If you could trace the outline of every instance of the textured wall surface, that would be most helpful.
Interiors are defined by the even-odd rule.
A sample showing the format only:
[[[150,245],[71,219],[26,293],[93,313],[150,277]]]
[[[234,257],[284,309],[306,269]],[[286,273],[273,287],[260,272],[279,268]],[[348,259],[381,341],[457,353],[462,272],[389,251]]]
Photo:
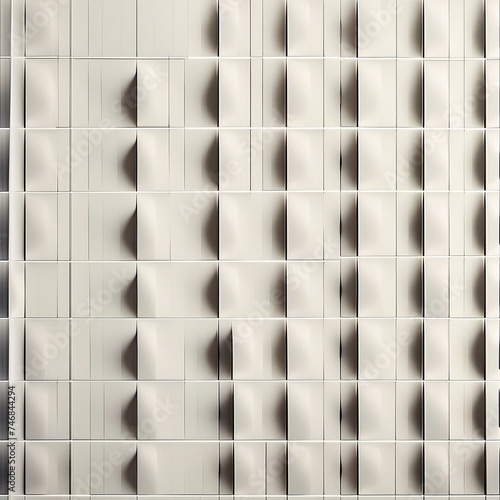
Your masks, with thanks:
[[[452,498],[475,500],[500,496],[499,174],[500,142],[500,0],[0,0],[0,408],[0,495],[89,498],[196,499],[275,497],[397,499]]]

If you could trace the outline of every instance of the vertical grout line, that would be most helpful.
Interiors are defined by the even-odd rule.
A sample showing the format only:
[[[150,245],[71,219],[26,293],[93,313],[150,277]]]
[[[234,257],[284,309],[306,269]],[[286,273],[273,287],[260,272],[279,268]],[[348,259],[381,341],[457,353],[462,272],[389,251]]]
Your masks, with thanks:
[[[25,0],[22,0],[22,51],[23,83],[23,111],[23,121],[22,126],[26,129],[22,136],[25,142],[27,138],[27,83],[26,75],[27,71],[26,58],[26,7]],[[25,208],[26,194],[23,192],[23,282],[23,335],[23,342],[26,347],[26,324],[27,308],[25,299],[27,290],[27,266],[26,262],[27,258],[26,251],[26,235],[25,231],[26,225],[26,210]],[[26,372],[22,383],[23,395],[23,408],[26,408]],[[23,183],[23,190],[26,191],[26,155],[24,155],[23,162],[23,172],[24,176]],[[22,424],[23,424],[22,437],[26,439],[26,419],[24,414]],[[23,474],[23,494],[26,490],[27,480],[26,474]],[[26,470],[26,445],[24,445],[24,452],[23,469]]]
[[[360,410],[359,387],[359,378],[360,374],[359,365],[360,354],[359,349],[359,296],[360,298],[359,279],[359,175],[360,171],[359,138],[360,110],[361,105],[360,94],[359,65],[359,12],[360,0],[355,0],[354,6],[355,12],[354,20],[355,24],[354,28],[355,62],[354,66],[356,87],[356,116],[355,120],[356,148],[356,190],[354,200],[355,222],[356,237],[355,240],[354,264],[355,282],[355,326],[356,358],[355,406],[356,430],[356,494],[360,495]]]
[[[139,59],[136,59],[135,70],[136,97],[135,110],[135,141],[133,146],[133,150],[135,169],[135,210],[133,216],[135,219],[135,276],[131,286],[135,286],[135,362],[135,392],[133,398],[135,409],[135,437],[136,441],[135,446],[135,493],[137,496],[140,492],[139,457],[141,445],[139,442],[141,429],[140,412],[140,385],[139,358],[140,354],[139,323],[139,265],[137,261],[139,257],[139,199],[137,194],[139,177],[139,152],[138,148],[139,128],[139,108],[140,104],[139,93],[139,83],[138,79],[139,73]],[[135,0],[135,56],[139,58],[139,0]],[[167,117],[169,112],[169,101],[167,96]],[[168,66],[167,73],[169,78],[170,74]],[[155,2],[153,8],[157,7]]]
[[[7,394],[9,394],[9,388],[12,384],[11,379],[11,367],[10,350],[12,334],[11,323],[11,302],[10,298],[11,278],[11,253],[10,249],[11,245],[11,226],[10,222],[11,212],[11,185],[12,155],[9,151],[6,164],[7,176],[7,183],[6,187],[7,193],[7,226],[6,230],[7,236],[7,257],[7,307],[6,314],[7,332],[6,341],[3,346],[6,350],[6,368]],[[12,56],[13,51],[12,44],[12,35],[8,41],[9,65],[9,90],[8,113],[8,138],[7,142],[9,150],[12,141],[12,115],[11,104],[13,100],[13,76],[14,72]],[[10,33],[13,33],[13,19],[14,13],[12,0],[8,0],[9,10],[9,17]],[[26,379],[26,358],[25,341],[23,343],[23,365],[22,374],[17,375],[18,378]],[[9,486],[9,472],[8,461],[2,475],[5,477],[8,497],[11,497]],[[7,418],[7,438],[11,437],[9,431],[9,422]],[[14,423],[15,434],[17,434],[17,423]],[[23,341],[24,341],[24,320],[23,318]],[[9,405],[8,396],[7,397],[7,410]]]
[[[70,442],[69,457],[69,481],[68,491],[70,495],[73,493],[72,474],[74,446],[73,443],[73,399],[73,344],[71,332],[73,332],[72,305],[72,274],[73,270],[72,261],[72,218],[73,210],[71,189],[72,191],[72,180],[71,163],[71,156],[68,152],[68,163],[70,167],[68,175],[68,257],[68,326],[70,334],[68,341],[68,375],[69,379],[68,396],[68,416],[69,420],[68,425]],[[68,67],[69,75],[69,113],[68,124],[70,128],[67,133],[68,143],[71,149],[72,134],[71,129],[73,122],[73,31],[72,27],[73,13],[72,4],[68,5],[69,15],[69,63]],[[56,180],[58,186],[59,179]]]
[[[285,483],[285,495],[288,496],[290,492],[290,480],[291,474],[290,467],[289,416],[289,345],[288,338],[289,332],[288,309],[288,254],[289,235],[288,232],[288,184],[288,154],[289,94],[289,70],[288,66],[289,46],[289,0],[284,0],[284,25],[285,29],[284,52],[285,56],[284,65],[284,87],[283,120],[284,131],[283,140],[284,153],[283,176],[285,194],[284,201],[284,245],[283,245],[285,264],[284,262],[283,287],[283,311],[285,330],[285,420],[285,465],[284,469]]]
[[[451,0],[448,0],[448,83],[448,108],[447,120],[448,136],[447,143],[448,147],[447,166],[447,188],[450,192],[452,183],[451,161],[452,145],[451,115],[452,95],[452,72],[453,66],[451,61],[452,47],[452,5]],[[452,244],[451,239],[450,221],[451,217],[451,192],[447,193],[448,227],[448,238],[447,259],[448,272],[447,295],[447,306],[448,312],[447,316],[448,342],[447,348],[449,357],[451,343],[450,338],[451,298],[451,271],[452,267],[451,254],[451,248]],[[462,11],[462,33],[463,37],[461,51],[462,58],[464,58],[466,45],[464,28],[465,26],[465,0],[460,0]],[[462,77],[462,94],[463,102],[465,101],[466,77],[466,63],[461,61]],[[451,408],[450,362],[448,368],[447,380],[448,392],[448,408]],[[464,142],[463,147],[464,158],[467,150],[466,141],[466,135],[464,130],[463,137]],[[448,422],[448,441],[450,441],[451,430]],[[465,124],[466,118],[464,113],[462,127],[465,128]],[[465,273],[465,260],[464,258],[462,271]],[[465,165],[461,176],[464,178],[465,174]],[[448,451],[450,448],[450,443],[448,443]],[[450,477],[447,482],[450,483]],[[466,221],[463,221],[464,226]]]
[[[483,472],[484,492],[488,493],[488,429],[488,400],[487,365],[488,363],[486,351],[487,347],[487,331],[488,327],[487,323],[488,277],[487,268],[488,270],[487,231],[487,226],[488,216],[487,205],[488,197],[486,192],[487,188],[487,157],[488,135],[486,130],[487,124],[488,100],[489,85],[488,82],[488,67],[487,60],[488,0],[483,0],[483,41],[483,84],[484,92],[483,115],[483,126],[485,130],[483,132],[483,163],[484,167],[483,176],[483,185],[484,193],[482,197],[483,223],[483,258],[484,264],[483,269],[484,289],[483,293],[484,309],[484,318],[482,322],[482,328],[483,354],[482,358],[483,366],[483,378],[482,391],[483,403],[482,407],[483,415],[483,423],[484,431],[482,436],[485,441],[483,452],[484,468]]]
[[[422,266],[421,313],[422,317],[420,330],[421,340],[421,376],[422,380],[421,393],[421,410],[420,414],[421,422],[421,437],[423,441],[421,451],[421,494],[426,495],[425,477],[426,457],[426,448],[425,439],[426,435],[425,418],[426,385],[425,380],[426,375],[425,370],[425,353],[426,323],[425,319],[426,303],[426,296],[425,291],[426,283],[425,264],[426,260],[425,255],[425,231],[426,197],[425,193],[426,171],[425,141],[426,133],[425,129],[426,123],[426,105],[425,107],[426,82],[425,78],[426,74],[426,33],[425,10],[427,0],[420,0],[421,12],[421,46],[420,48],[422,57],[421,76],[421,107],[422,133],[420,137],[421,144],[421,188],[422,192],[421,199],[421,244]]]

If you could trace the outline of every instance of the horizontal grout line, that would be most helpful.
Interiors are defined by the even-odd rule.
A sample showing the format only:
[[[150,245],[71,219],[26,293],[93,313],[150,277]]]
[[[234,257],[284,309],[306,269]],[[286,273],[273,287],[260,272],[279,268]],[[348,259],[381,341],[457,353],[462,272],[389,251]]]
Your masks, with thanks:
[[[31,264],[39,264],[58,263],[65,264],[69,263],[82,264],[105,264],[114,265],[145,264],[145,263],[152,264],[176,263],[187,264],[191,263],[200,264],[275,264],[298,263],[304,262],[319,263],[337,262],[347,259],[355,259],[360,261],[373,260],[381,260],[418,259],[422,260],[445,259],[452,260],[464,258],[474,260],[494,258],[499,258],[499,254],[491,255],[473,255],[469,254],[465,255],[423,255],[364,255],[342,256],[329,259],[316,259],[306,258],[258,260],[234,259],[224,259],[218,258],[208,259],[188,259],[184,260],[168,259],[143,260],[139,259],[122,260],[64,259],[40,260],[42,259],[24,260],[9,259],[12,262]]]
[[[492,443],[500,443],[500,439],[448,439],[450,440],[439,439],[391,440],[371,440],[349,439],[327,440],[274,439],[272,438],[250,439],[198,439],[200,440],[179,438],[173,439],[115,439],[47,439],[42,438],[38,439],[14,439],[14,441],[25,443],[38,443],[42,442],[59,443],[114,443],[112,442],[129,444],[134,443],[168,443],[175,444],[186,443],[197,444],[202,443],[206,444],[239,443],[273,443],[277,444],[286,443],[294,444],[305,443],[323,444],[336,443],[355,443],[359,444],[366,443],[372,443],[376,444],[381,443],[420,443],[425,444],[426,442],[437,443],[473,443],[477,444]],[[9,440],[0,441],[1,442],[9,442]]]
[[[36,498],[46,497],[55,498],[61,497],[68,498],[75,497],[79,500],[85,499],[89,500],[93,497],[111,498],[115,497],[136,498],[187,498],[195,500],[206,498],[213,500],[220,498],[237,499],[245,500],[249,498],[254,498],[258,500],[270,498],[275,498],[278,500],[289,500],[293,499],[314,500],[324,499],[340,500],[345,497],[354,499],[363,498],[384,500],[388,498],[393,498],[396,500],[423,500],[429,497],[438,500],[451,500],[454,498],[462,498],[465,500],[483,500],[487,499],[498,500],[499,495],[479,493],[472,494],[462,493],[416,493],[413,491],[410,493],[388,493],[384,494],[358,493],[326,494],[322,493],[310,494],[285,493],[279,494],[251,494],[215,493],[159,493],[155,494],[147,493],[124,494],[112,493],[89,493],[79,495],[75,493],[59,494],[23,494],[9,493],[5,498],[11,497]]]
[[[132,321],[151,320],[203,320],[207,321],[211,320],[228,321],[248,321],[256,318],[242,317],[200,316],[194,316],[190,317],[182,316],[109,316],[105,317],[101,316],[66,316],[25,316],[19,317],[12,316],[8,317],[0,318],[6,320],[10,319],[19,320],[112,320],[128,320]],[[463,316],[445,317],[437,316],[433,317],[429,316],[413,316],[385,317],[381,316],[371,317],[347,316],[337,317],[299,317],[271,316],[257,319],[265,322],[269,321],[300,320],[314,321],[327,320],[364,320],[369,321],[378,320],[382,321],[393,320],[424,320],[428,321],[447,320],[459,320],[488,321],[499,320],[498,316],[492,316],[488,317],[482,316]]]
[[[355,193],[386,194],[396,194],[404,196],[406,193],[411,194],[444,194],[448,193],[453,194],[500,194],[499,189],[490,188],[479,190],[469,189],[463,190],[436,190],[414,189],[377,190],[375,189],[342,189],[330,190],[326,189],[310,190],[267,190],[263,189],[257,190],[191,190],[159,190],[155,191],[147,190],[121,190],[110,191],[88,190],[84,191],[74,190],[32,190],[26,191],[18,190],[0,191],[0,197],[2,193],[9,194],[82,194],[105,195],[113,195],[118,194],[124,196],[130,196],[146,194],[157,195],[171,195],[204,194],[208,196],[216,195],[218,196],[228,194],[279,194],[283,195],[296,194],[338,194],[347,193],[351,194]]]
[[[115,55],[111,56],[95,55],[6,55],[0,56],[0,60],[22,59],[27,61],[34,60],[54,60],[69,61],[73,60],[124,61],[190,61],[249,60],[276,60],[280,61],[295,60],[330,60],[363,61],[367,60],[384,61],[419,61],[444,62],[455,61],[459,62],[476,61],[486,62],[493,61],[500,61],[500,57],[484,55],[482,56],[438,56],[422,55],[418,56],[390,55],[312,55],[304,54],[292,55],[284,53],[277,55],[264,55],[260,54],[256,55],[249,54],[245,55],[216,55],[215,53],[211,55],[165,55],[161,56],[149,55],[129,55],[123,56]]]
[[[149,384],[163,384],[167,383],[180,384],[209,383],[207,384],[248,383],[264,384],[271,383],[279,383],[283,384],[294,383],[330,384],[335,383],[347,384],[362,383],[402,384],[423,385],[427,383],[467,384],[486,385],[493,384],[498,387],[500,380],[496,379],[391,379],[379,379],[375,378],[359,379],[341,379],[337,378],[331,379],[295,379],[287,378],[265,379],[238,379],[232,378],[224,379],[220,378],[216,379],[122,379],[77,379],[73,378],[69,379],[52,379],[48,378],[35,380],[31,379],[22,379],[20,380],[8,379],[0,381],[0,384],[12,383],[21,384],[43,384],[48,382],[53,383],[70,384],[87,384],[100,383],[136,385]]]
[[[85,131],[89,130],[126,131],[136,130],[137,131],[168,131],[172,130],[179,131],[193,130],[198,131],[203,131],[256,130],[309,131],[314,130],[332,131],[353,130],[360,130],[364,131],[375,130],[393,131],[398,132],[415,131],[428,132],[437,131],[500,131],[500,127],[457,127],[453,128],[449,127],[408,127],[393,125],[384,127],[384,126],[319,126],[297,125],[293,126],[289,125],[277,127],[265,126],[220,126],[214,125],[205,127],[201,126],[180,127],[158,126],[135,126],[113,127],[102,127],[96,126],[80,127],[82,126],[40,127],[13,126],[6,128],[0,128],[0,130],[35,131],[50,131],[54,130],[63,131]]]

